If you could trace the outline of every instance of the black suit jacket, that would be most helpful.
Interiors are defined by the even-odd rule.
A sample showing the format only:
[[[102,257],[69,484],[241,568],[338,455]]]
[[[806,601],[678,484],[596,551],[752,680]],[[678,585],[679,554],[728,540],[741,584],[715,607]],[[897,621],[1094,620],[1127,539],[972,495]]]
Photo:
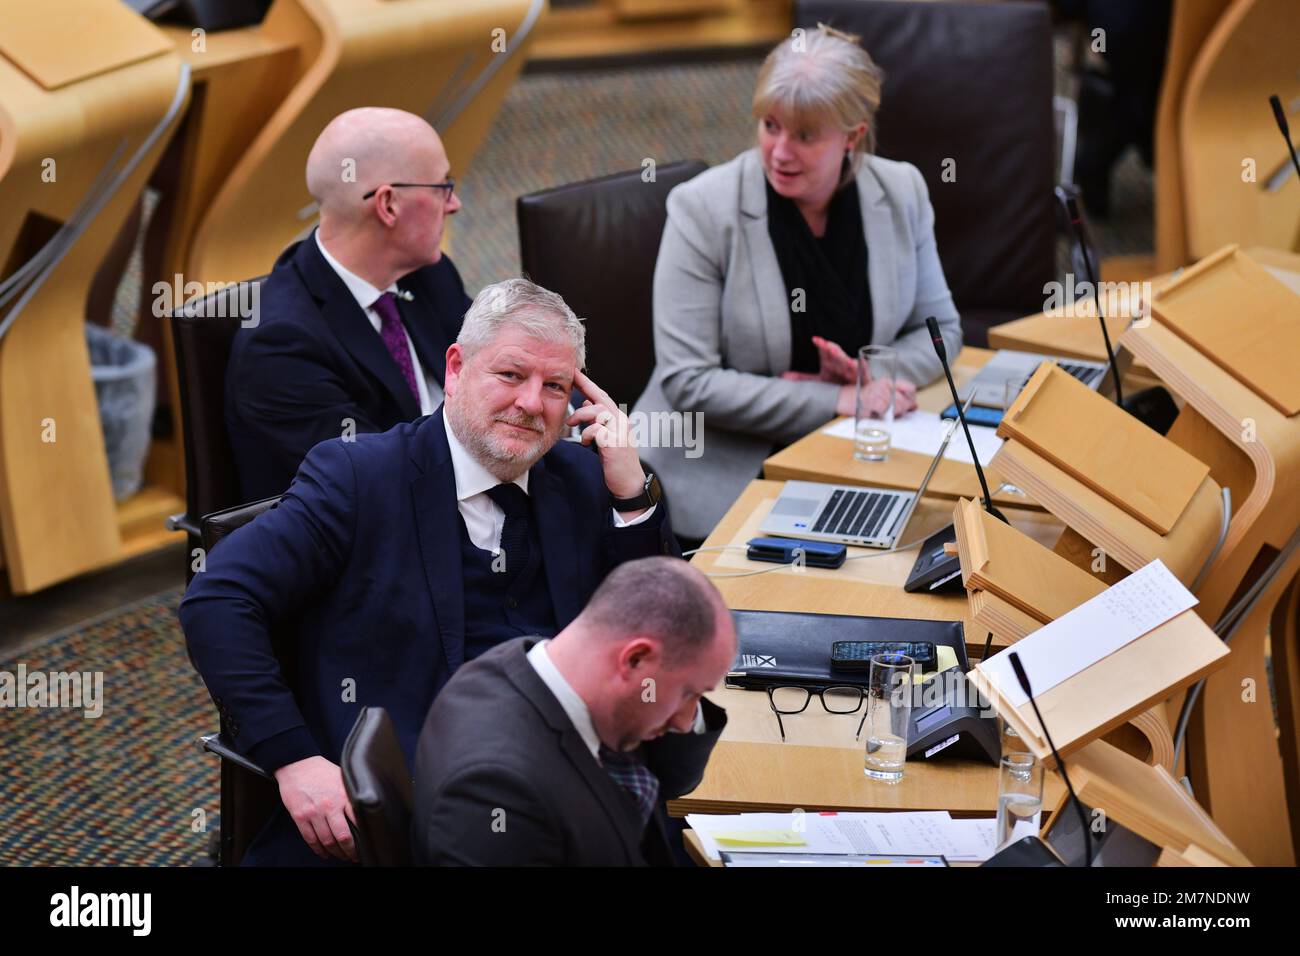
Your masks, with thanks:
[[[618,866],[671,863],[672,858],[658,813],[644,829],[634,799],[600,766],[552,693],[525,657],[537,639],[522,638],[500,645],[460,669],[431,707],[417,746],[412,834],[414,860],[427,865],[565,865]],[[659,777],[661,801],[685,794],[699,784],[712,749],[726,723],[725,711],[705,700],[702,704],[706,726],[705,734],[668,734],[641,747],[648,767]]]
[[[257,325],[237,331],[226,374],[225,417],[244,502],[284,493],[309,450],[321,441],[342,436],[348,418],[355,433],[380,432],[421,416],[419,405],[381,339],[346,286],[321,255],[314,234],[284,251],[261,289]],[[412,302],[398,300],[403,321],[424,369],[443,384],[446,350],[456,339],[470,301],[452,261],[445,254],[438,263],[417,270],[398,280],[398,287],[413,294]]]

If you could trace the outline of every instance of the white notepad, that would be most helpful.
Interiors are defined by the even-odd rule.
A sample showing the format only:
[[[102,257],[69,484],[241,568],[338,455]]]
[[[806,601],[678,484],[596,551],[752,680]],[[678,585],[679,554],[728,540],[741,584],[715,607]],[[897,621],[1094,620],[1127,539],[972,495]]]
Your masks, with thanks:
[[[891,447],[933,457],[938,450],[951,423],[935,413],[918,409],[881,426],[891,434]],[[970,424],[969,429],[982,465],[987,465],[1000,448],[1003,442],[996,434],[996,428]],[[958,429],[945,452],[944,459],[972,464],[971,454],[963,433]],[[854,436],[854,419],[849,417],[824,428],[823,433],[836,437],[852,440]]]

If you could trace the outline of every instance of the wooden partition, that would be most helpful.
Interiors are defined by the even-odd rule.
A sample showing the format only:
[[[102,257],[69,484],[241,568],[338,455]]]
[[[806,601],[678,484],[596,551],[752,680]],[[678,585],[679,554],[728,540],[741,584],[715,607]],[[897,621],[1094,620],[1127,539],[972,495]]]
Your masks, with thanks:
[[[0,530],[10,588],[24,594],[157,545],[166,535],[162,518],[182,505],[180,497],[169,489],[149,487],[120,505],[114,501],[84,332],[87,301],[96,271],[136,203],[145,180],[174,129],[188,94],[188,72],[159,31],[116,0],[64,0],[55,11],[41,4],[5,4],[0,11],[0,276],[7,289],[0,311],[0,392]]]
[[[1285,250],[1300,250],[1300,186],[1267,98],[1276,92],[1291,115],[1292,128],[1300,124],[1300,113],[1291,110],[1300,97],[1300,14],[1293,0],[1236,0],[1216,22],[1188,75],[1179,118],[1179,145],[1189,260],[1206,256],[1226,243],[1267,246]],[[1243,163],[1254,163],[1255,181],[1245,181]]]

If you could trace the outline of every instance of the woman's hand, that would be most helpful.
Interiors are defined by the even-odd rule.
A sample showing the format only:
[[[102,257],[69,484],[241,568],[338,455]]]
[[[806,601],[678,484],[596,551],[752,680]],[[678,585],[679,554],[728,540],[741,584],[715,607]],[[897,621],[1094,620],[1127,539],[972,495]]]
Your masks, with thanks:
[[[873,380],[866,385],[864,392],[864,412],[872,417],[883,415],[888,402],[891,387],[895,389],[894,406],[894,416],[899,417],[917,408],[916,386],[909,381],[901,378],[896,380],[884,379]],[[841,387],[836,404],[836,415],[851,416],[856,415],[856,385],[845,384]]]
[[[780,375],[784,380],[821,381],[837,384],[855,385],[857,376],[856,360],[847,355],[837,343],[813,335],[812,341],[819,353],[819,374],[788,371]]]

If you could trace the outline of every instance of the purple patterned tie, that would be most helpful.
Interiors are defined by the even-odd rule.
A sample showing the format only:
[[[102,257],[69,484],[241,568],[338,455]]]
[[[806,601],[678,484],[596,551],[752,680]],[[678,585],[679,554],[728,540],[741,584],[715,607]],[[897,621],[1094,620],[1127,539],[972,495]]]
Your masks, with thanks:
[[[419,391],[415,376],[407,334],[402,323],[396,302],[396,295],[391,292],[384,292],[371,306],[381,318],[381,339],[395,362],[418,404],[419,400]]]
[[[637,804],[643,827],[647,824],[656,804],[659,791],[659,780],[655,775],[642,761],[637,753],[617,752],[609,749],[602,744],[599,748],[599,758],[603,768],[615,782],[625,789]]]

